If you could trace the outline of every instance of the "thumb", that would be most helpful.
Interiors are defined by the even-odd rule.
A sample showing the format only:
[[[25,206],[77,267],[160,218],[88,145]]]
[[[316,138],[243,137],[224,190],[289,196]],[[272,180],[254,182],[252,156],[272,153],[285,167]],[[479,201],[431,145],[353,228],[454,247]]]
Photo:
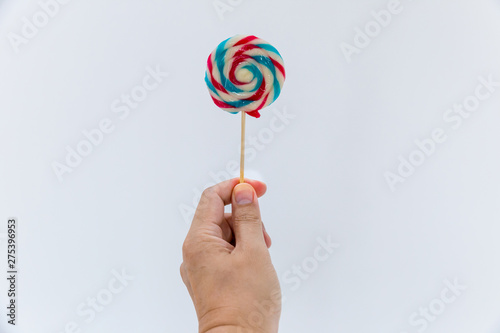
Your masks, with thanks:
[[[234,234],[235,234],[236,247],[249,248],[254,249],[259,248],[263,248],[267,250],[267,248],[263,234],[263,230],[259,206],[258,203],[257,196],[253,187],[247,183],[241,183],[234,187],[232,195],[232,213]]]

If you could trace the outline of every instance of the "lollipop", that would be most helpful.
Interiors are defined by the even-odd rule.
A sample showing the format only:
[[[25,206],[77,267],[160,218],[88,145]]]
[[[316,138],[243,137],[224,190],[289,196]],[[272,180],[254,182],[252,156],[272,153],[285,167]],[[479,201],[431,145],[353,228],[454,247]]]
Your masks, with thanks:
[[[285,78],[285,71],[282,57],[274,47],[260,38],[253,36],[237,35],[222,42],[208,57],[205,80],[214,103],[220,108],[228,112],[235,114],[241,111],[242,115],[242,121],[240,177],[240,182],[243,182],[244,158],[245,119],[245,113],[256,118],[260,117],[259,111],[274,102],[280,94]]]

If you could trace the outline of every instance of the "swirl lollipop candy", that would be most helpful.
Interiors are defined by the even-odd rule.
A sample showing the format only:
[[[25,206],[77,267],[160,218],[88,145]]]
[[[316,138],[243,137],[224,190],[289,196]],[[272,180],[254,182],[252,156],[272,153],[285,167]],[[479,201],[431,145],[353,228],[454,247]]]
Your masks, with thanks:
[[[256,118],[260,117],[259,111],[273,103],[279,97],[285,78],[285,71],[282,57],[278,51],[271,45],[258,37],[238,35],[221,42],[208,58],[205,80],[214,103],[220,108],[228,112],[235,114],[241,111],[242,115],[241,157],[240,170],[240,181],[243,182],[244,159],[245,113]]]
[[[246,36],[238,35],[221,42],[208,58],[205,80],[211,96],[215,104],[222,109],[231,113],[236,113],[243,111],[256,118],[260,117],[259,110],[271,104],[278,98],[285,79],[285,72],[282,58],[278,51],[271,45],[263,40],[254,36]]]

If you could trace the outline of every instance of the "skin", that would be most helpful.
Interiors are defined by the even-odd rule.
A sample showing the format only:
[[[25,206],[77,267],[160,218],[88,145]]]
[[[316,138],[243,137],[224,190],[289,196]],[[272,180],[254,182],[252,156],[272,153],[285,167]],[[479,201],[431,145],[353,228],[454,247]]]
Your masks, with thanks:
[[[281,309],[281,291],[278,278],[268,250],[271,245],[271,240],[265,229],[261,219],[258,200],[266,191],[266,186],[263,182],[247,179],[241,185],[236,178],[218,184],[204,191],[183,246],[183,262],[180,268],[182,278],[193,301],[198,317],[200,333],[231,333],[260,332],[271,333],[278,332],[279,320]],[[224,214],[224,206],[232,204],[232,213]],[[238,203],[243,196],[243,203]]]

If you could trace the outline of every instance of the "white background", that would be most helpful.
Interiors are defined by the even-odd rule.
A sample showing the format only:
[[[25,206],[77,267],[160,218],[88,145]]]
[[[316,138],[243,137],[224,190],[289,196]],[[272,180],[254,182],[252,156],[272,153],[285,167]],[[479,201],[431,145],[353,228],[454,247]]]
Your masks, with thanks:
[[[180,212],[193,205],[197,193],[213,181],[210,173],[225,172],[227,163],[238,158],[239,118],[216,109],[203,81],[207,55],[224,39],[238,33],[258,35],[278,48],[284,59],[288,75],[281,97],[257,119],[249,118],[247,134],[267,141],[248,163],[249,174],[268,183],[268,192],[261,200],[262,217],[273,240],[271,251],[285,297],[280,332],[414,333],[421,327],[409,324],[410,315],[439,298],[447,280],[457,280],[468,288],[429,325],[425,332],[500,333],[500,228],[499,87],[456,130],[442,118],[448,109],[474,94],[480,76],[500,81],[500,2],[495,0],[459,1],[401,0],[402,11],[348,62],[340,47],[342,42],[354,44],[356,30],[373,20],[371,12],[387,8],[388,1],[341,0],[331,1],[231,1],[230,9],[219,16],[212,1],[72,1],[60,7],[58,13],[16,52],[8,36],[22,34],[24,15],[30,20],[40,9],[38,2],[6,0],[0,3],[0,220],[0,233],[5,233],[7,218],[14,215],[19,221],[18,325],[13,328],[5,322],[6,282],[2,277],[0,332],[61,333],[69,322],[76,322],[81,332],[197,332],[197,321],[192,303],[180,277],[181,248],[190,220]],[[429,138],[433,129],[442,127],[448,139],[392,192],[383,174],[397,171],[400,155],[406,158],[418,148],[413,141]],[[116,126],[73,171],[58,179],[52,168],[54,162],[64,163],[67,146],[74,148],[85,138],[81,131],[94,129],[106,117]],[[148,66],[170,74],[125,120],[111,110],[113,101],[142,83]],[[124,270],[135,279],[91,320],[76,314],[77,307],[106,288],[115,271]],[[294,265],[310,264],[319,238],[329,237],[340,245],[327,260],[318,264],[298,286],[285,278]],[[293,115],[284,129],[267,137],[275,112]],[[1,240],[1,259],[5,271],[5,239]]]

